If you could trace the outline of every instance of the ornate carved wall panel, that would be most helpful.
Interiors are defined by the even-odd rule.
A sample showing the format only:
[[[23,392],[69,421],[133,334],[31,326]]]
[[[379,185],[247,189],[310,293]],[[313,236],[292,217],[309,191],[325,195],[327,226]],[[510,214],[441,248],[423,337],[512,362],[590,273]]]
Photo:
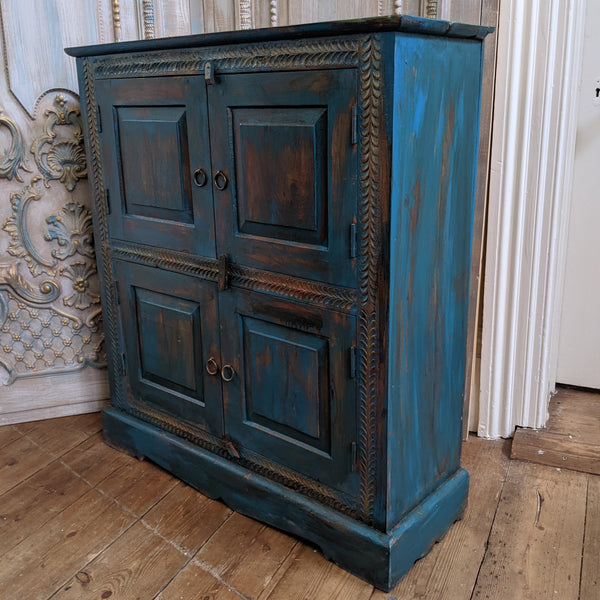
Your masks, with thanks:
[[[98,409],[107,396],[103,346],[96,263],[93,248],[86,161],[83,142],[74,62],[63,53],[64,46],[190,33],[189,0],[72,0],[2,0],[0,7],[0,59],[5,76],[0,79],[0,424]]]

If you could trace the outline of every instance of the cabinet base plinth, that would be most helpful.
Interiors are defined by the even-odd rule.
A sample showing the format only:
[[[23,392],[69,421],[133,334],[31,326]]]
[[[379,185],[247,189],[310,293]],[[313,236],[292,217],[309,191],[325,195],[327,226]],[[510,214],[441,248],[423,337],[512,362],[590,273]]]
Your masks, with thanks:
[[[187,441],[115,409],[109,409],[103,413],[104,438],[107,444],[139,457],[146,457],[212,498],[221,500],[232,509],[304,539],[318,546],[326,558],[384,591],[389,591],[411,567],[416,560],[426,554],[430,547],[444,535],[452,523],[461,517],[465,509],[468,490],[468,473],[463,469],[459,469],[428,496],[389,533],[385,533],[337,512],[307,497],[209,452]]]

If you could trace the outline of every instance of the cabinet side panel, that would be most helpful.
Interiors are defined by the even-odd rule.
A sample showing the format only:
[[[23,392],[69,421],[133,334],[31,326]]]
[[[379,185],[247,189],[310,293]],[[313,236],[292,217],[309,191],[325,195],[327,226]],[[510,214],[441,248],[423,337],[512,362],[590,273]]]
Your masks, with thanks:
[[[389,359],[388,527],[392,527],[408,510],[433,490],[459,467],[469,284],[475,190],[481,75],[481,46],[479,41],[439,39],[397,35],[395,53],[395,92],[392,161]]]

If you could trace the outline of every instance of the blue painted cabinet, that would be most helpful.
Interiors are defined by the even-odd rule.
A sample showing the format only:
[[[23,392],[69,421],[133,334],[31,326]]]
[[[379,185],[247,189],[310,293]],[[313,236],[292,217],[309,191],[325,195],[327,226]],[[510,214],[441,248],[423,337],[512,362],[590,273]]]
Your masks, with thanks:
[[[219,498],[237,510],[312,541],[332,560],[383,589],[389,589],[464,511],[469,477],[460,467],[461,425],[483,40],[486,29],[404,16],[68,49],[78,60],[88,155],[113,407],[103,415],[106,442],[156,462],[212,497]]]

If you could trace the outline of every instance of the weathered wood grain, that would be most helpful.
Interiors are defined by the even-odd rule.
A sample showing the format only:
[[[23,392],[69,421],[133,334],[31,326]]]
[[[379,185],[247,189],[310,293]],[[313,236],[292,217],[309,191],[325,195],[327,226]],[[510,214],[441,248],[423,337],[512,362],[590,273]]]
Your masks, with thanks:
[[[558,395],[551,399],[549,407],[549,419],[545,429],[538,430],[520,428],[515,431],[511,452],[511,458],[600,475],[600,394],[591,392],[559,388]]]
[[[239,514],[235,512],[206,544],[200,550],[194,558],[194,562],[200,565],[229,583],[248,597],[257,597],[269,582],[279,567],[296,543],[294,539],[278,531]]]
[[[112,544],[109,552],[102,553],[76,573],[54,596],[54,600],[77,600],[105,598],[124,599],[132,598],[146,599],[153,598],[162,588],[165,582],[174,577],[187,561],[186,557],[171,544],[154,534],[139,521]]]
[[[156,597],[154,600],[239,600],[243,597],[226,584],[221,582],[205,570],[193,563],[189,563],[180,571]]]
[[[17,428],[11,425],[5,425],[0,427],[0,449],[6,445],[11,443],[17,440],[22,435]]]
[[[44,451],[26,437],[21,437],[4,446],[0,455],[0,495],[10,489],[54,460],[53,457]]]
[[[369,584],[339,568],[334,564],[324,559],[320,552],[308,546],[303,545],[286,572],[268,597],[269,600],[304,600],[308,598],[312,600],[368,600],[371,596],[373,587]]]
[[[576,600],[579,596],[579,579],[581,567],[586,503],[587,475],[571,471],[538,466],[523,462],[513,461],[510,465],[507,477],[499,503],[486,554],[473,593],[473,599],[499,600],[509,598],[516,600],[546,600],[551,597],[563,600]]]
[[[584,600],[600,600],[600,477],[590,475],[588,478],[587,501],[581,575],[579,599]]]
[[[89,486],[80,478],[58,461],[55,461],[11,489],[0,497],[0,555],[4,554],[38,529],[90,490]]]
[[[220,502],[210,499],[183,483],[179,483],[143,517],[144,523],[162,537],[170,541],[186,555],[191,557],[219,528],[233,512]]]
[[[111,543],[136,520],[133,517],[95,490],[91,490],[11,550],[0,559],[0,577],[2,596],[8,599],[25,598],[29,600],[44,600],[49,597],[61,586]]]
[[[493,441],[483,440],[472,436],[463,445],[463,467],[467,469],[470,475],[468,505],[464,518],[453,525],[446,536],[435,546],[427,556],[416,562],[412,569],[388,595],[377,590],[373,593],[372,600],[386,600],[390,597],[431,600],[469,600],[478,575],[479,569],[485,555],[488,539],[509,465],[508,452],[509,442],[504,440]]]
[[[101,430],[101,420],[100,413],[96,412],[69,417],[64,417],[19,424],[15,426],[25,436],[54,457],[59,457]]]
[[[152,507],[172,489],[178,483],[176,479],[155,465],[145,461],[130,461],[113,472],[97,485],[97,489],[120,504],[123,508],[139,517]]]
[[[136,459],[114,449],[103,442],[102,433],[97,433],[62,456],[60,461],[91,485],[94,486],[111,475],[116,470],[127,464],[138,463]]]

